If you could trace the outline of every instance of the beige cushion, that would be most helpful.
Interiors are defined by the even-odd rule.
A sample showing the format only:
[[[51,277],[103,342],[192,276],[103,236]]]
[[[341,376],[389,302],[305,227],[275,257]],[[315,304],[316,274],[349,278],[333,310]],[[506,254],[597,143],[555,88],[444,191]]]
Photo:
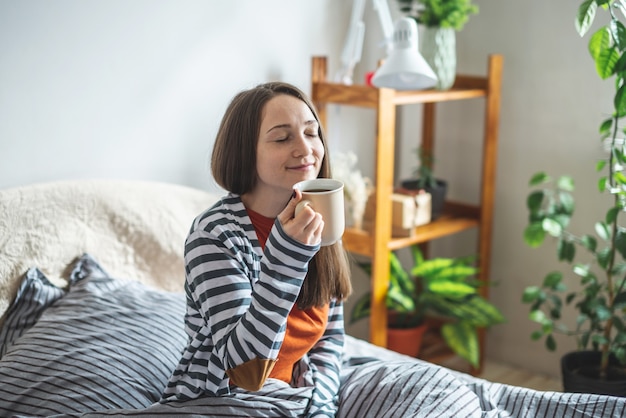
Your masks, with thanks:
[[[184,283],[183,244],[193,218],[216,201],[218,196],[202,191],[178,185],[153,182],[117,180],[77,180],[39,184],[0,190],[0,317],[4,314],[16,294],[20,279],[29,267],[38,267],[55,283],[63,285],[64,270],[76,257],[88,252],[114,277],[138,280],[154,287],[172,291],[181,291]]]

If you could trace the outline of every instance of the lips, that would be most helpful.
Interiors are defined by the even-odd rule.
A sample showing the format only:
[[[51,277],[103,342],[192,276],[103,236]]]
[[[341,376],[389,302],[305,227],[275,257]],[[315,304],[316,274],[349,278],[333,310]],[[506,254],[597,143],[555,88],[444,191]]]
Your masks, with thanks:
[[[315,165],[314,163],[306,163],[304,164],[293,166],[288,167],[288,169],[294,170],[298,170],[302,171],[312,169],[316,166]]]

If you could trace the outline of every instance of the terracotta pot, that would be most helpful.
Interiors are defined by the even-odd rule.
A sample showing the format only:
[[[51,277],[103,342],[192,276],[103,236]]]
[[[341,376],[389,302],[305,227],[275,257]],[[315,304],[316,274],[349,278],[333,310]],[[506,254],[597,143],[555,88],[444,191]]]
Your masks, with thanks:
[[[418,356],[421,346],[423,336],[428,327],[425,323],[421,325],[413,328],[402,329],[388,328],[387,331],[387,348],[402,354],[414,357]]]
[[[615,358],[610,358],[609,363],[608,379],[599,379],[599,370],[601,354],[599,351],[576,351],[565,354],[562,358],[561,363],[564,392],[589,393],[626,397],[626,374],[624,368],[619,366],[619,364]]]

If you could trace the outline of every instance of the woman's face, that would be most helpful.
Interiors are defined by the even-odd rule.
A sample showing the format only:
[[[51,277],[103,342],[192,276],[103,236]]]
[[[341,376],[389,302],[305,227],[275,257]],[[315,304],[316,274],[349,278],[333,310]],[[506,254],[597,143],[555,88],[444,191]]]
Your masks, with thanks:
[[[262,119],[257,146],[257,169],[258,181],[255,187],[254,193],[266,193],[268,197],[286,199],[291,195],[294,184],[300,181],[317,178],[324,156],[324,149],[322,141],[318,134],[319,130],[319,125],[306,103],[295,97],[285,94],[281,94],[269,100],[265,105],[262,111]]]

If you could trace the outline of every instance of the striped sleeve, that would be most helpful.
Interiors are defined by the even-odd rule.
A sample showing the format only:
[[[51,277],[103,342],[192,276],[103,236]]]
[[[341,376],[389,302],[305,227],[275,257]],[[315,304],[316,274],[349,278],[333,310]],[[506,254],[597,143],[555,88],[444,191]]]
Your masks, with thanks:
[[[243,205],[239,203],[226,209],[210,211],[196,222],[186,242],[185,257],[187,279],[186,284],[188,303],[186,326],[190,342],[164,393],[164,399],[191,399],[206,393],[220,395],[229,393],[229,382],[226,372],[253,360],[276,360],[284,337],[287,318],[296,300],[307,271],[308,263],[320,247],[303,245],[285,234],[278,220],[273,227],[262,255]]]
[[[308,363],[305,358],[298,364],[294,371],[296,386],[313,386],[313,392],[307,415],[311,417],[335,417],[338,405],[338,395],[340,384],[341,361],[344,348],[344,339],[343,306],[341,302],[333,301],[330,306],[327,329],[322,337],[308,353]]]

